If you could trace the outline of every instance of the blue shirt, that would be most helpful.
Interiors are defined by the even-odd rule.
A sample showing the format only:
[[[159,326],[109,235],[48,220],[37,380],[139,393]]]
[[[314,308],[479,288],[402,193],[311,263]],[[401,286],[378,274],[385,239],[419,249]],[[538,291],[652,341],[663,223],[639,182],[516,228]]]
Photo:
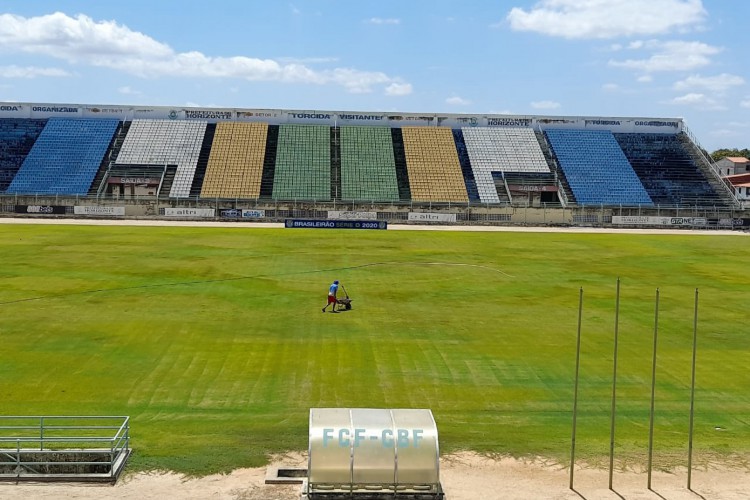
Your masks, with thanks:
[[[335,283],[334,283],[330,286],[329,291],[329,296],[334,296],[338,293],[337,292],[339,285]]]

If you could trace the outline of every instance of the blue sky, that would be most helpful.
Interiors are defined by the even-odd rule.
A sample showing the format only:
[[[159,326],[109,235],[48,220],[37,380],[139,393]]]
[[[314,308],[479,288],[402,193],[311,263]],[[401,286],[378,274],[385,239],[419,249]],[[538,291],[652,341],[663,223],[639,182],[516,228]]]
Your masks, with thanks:
[[[162,0],[93,1],[56,0],[0,1],[0,101],[331,110],[667,117],[682,117],[705,148],[750,146],[750,3],[746,0],[367,0],[226,1]]]

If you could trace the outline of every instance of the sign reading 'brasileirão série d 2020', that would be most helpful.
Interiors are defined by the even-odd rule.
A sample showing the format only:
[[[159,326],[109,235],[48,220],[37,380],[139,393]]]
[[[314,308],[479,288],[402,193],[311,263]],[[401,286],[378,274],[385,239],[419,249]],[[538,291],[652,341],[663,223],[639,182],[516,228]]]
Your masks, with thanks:
[[[323,229],[359,229],[382,230],[387,229],[387,222],[379,220],[330,220],[308,219],[285,219],[285,228],[300,228]]]

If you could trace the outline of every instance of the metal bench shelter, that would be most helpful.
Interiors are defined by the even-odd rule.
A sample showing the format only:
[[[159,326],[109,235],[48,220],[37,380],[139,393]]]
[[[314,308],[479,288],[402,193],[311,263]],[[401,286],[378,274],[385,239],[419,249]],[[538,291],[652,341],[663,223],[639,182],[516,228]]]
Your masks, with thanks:
[[[431,411],[426,409],[372,409],[314,408],[310,410],[309,435],[309,458],[307,479],[303,486],[303,499],[374,498],[443,499],[444,495],[439,480],[439,452],[437,427]]]

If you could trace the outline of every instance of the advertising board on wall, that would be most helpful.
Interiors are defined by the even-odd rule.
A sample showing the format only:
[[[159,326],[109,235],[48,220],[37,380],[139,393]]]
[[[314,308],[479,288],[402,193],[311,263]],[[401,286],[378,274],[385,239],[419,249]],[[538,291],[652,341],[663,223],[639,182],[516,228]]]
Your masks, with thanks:
[[[219,216],[226,218],[265,218],[265,210],[252,209],[230,208],[223,208],[219,210]]]
[[[114,176],[107,179],[108,184],[124,184],[147,185],[159,185],[162,179],[155,177],[134,177]]]
[[[387,125],[388,123],[387,116],[375,113],[338,113],[335,117],[338,125]]]
[[[251,209],[243,209],[241,214],[242,218],[265,218],[266,212],[265,210]]]
[[[454,223],[458,220],[456,214],[442,213],[413,212],[409,212],[408,217],[408,221],[417,222],[437,222]]]
[[[600,117],[535,117],[534,122],[537,127],[543,130],[548,129],[573,129],[606,130],[616,133],[656,133],[675,134],[682,131],[682,119],[667,119]]]
[[[0,104],[0,118],[30,118],[30,113],[31,107],[27,105],[15,103],[7,103],[3,104]]]
[[[612,216],[612,224],[619,225],[639,225],[662,226],[685,227],[708,226],[708,219],[703,217],[665,217],[643,216]]]
[[[286,122],[292,124],[308,124],[331,125],[335,120],[336,114],[331,112],[311,111],[288,111],[286,114]]]
[[[223,218],[240,218],[242,215],[242,210],[234,208],[220,208],[218,211],[219,216]]]
[[[215,209],[195,208],[164,208],[164,215],[168,217],[178,217],[201,218],[210,218],[215,217]]]
[[[132,115],[131,110],[125,107],[114,107],[110,106],[104,107],[91,106],[82,108],[82,116],[85,118],[110,118],[122,120],[130,119]]]
[[[282,119],[282,112],[279,110],[239,110],[235,112],[235,118],[237,121],[258,122],[263,122],[273,124],[279,124]]]
[[[74,206],[74,214],[79,215],[108,216],[125,216],[125,206]]]
[[[528,117],[502,116],[498,117],[488,117],[486,126],[491,127],[520,127],[527,128],[532,126],[533,122],[532,118]]]
[[[15,205],[14,212],[18,214],[43,215],[61,215],[66,213],[66,206],[37,205]]]
[[[714,224],[723,227],[741,228],[750,227],[750,218],[723,218],[719,219],[709,219],[709,224]]]
[[[362,221],[356,220],[329,220],[307,219],[285,219],[285,228],[292,228],[319,229],[347,229],[370,230],[383,230],[387,229],[387,221],[374,221],[366,220]]]
[[[44,119],[53,117],[88,118],[116,118],[122,120],[144,119],[199,120],[213,123],[225,121],[240,121],[263,122],[275,125],[284,124],[312,124],[333,126],[360,125],[383,126],[396,128],[414,126],[435,126],[455,128],[476,127],[531,127],[542,130],[554,128],[608,130],[617,133],[629,133],[636,132],[677,133],[683,130],[683,121],[679,118],[664,118],[552,116],[440,114],[307,110],[216,108],[180,108],[160,106],[91,105],[67,104],[21,103],[7,102],[0,104],[0,117],[17,118],[37,118]]]
[[[45,118],[56,117],[77,118],[82,114],[81,107],[74,105],[46,104],[33,104],[31,107],[31,118]]]
[[[508,187],[509,190],[515,192],[558,192],[558,187],[554,185],[525,185],[509,184]]]
[[[210,121],[212,122],[233,120],[234,116],[234,111],[225,109],[221,110],[209,109],[185,109],[181,111],[183,112],[186,120],[197,120]]]
[[[327,219],[358,220],[356,219],[365,220],[373,220],[377,219],[377,212],[355,211],[328,211]]]

